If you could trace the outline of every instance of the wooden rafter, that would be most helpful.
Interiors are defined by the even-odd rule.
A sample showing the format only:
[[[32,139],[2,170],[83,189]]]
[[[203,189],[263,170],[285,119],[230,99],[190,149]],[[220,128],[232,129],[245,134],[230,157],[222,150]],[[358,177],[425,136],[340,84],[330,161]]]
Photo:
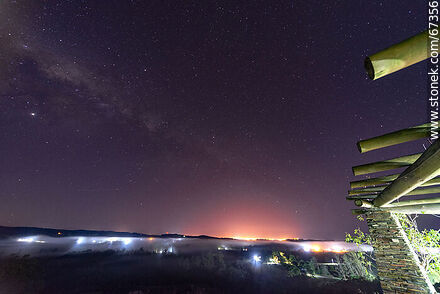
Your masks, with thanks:
[[[399,177],[383,190],[380,194],[373,202],[376,207],[381,207],[394,201],[405,195],[409,195],[409,193],[426,182],[440,175],[440,141],[438,140],[430,146],[412,165],[399,175]]]
[[[397,131],[368,139],[359,141],[357,144],[358,150],[362,153],[382,148],[399,144],[427,137],[429,137],[432,126],[431,122],[425,124]]]
[[[415,162],[421,155],[423,153],[418,153],[416,154],[408,155],[381,161],[355,166],[352,169],[354,176],[384,171],[405,167],[409,166]]]

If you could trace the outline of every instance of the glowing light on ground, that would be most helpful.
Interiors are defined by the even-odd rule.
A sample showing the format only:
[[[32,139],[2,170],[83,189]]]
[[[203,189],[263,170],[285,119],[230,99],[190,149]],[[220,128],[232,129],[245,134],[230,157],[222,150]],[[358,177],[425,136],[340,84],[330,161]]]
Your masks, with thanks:
[[[320,246],[316,245],[314,245],[311,247],[311,251],[316,252],[322,252],[323,251]]]
[[[17,242],[32,243],[46,243],[46,241],[40,240],[35,240],[35,238],[33,237],[27,237],[25,238],[21,238],[17,239]]]
[[[336,246],[338,245],[328,248],[323,248],[320,246],[316,244],[307,245],[309,244],[305,245],[303,245],[303,250],[306,252],[313,252],[317,253],[322,252],[343,253],[346,253],[350,251],[346,249],[345,249],[340,246]]]
[[[19,242],[23,242],[30,243],[34,241],[34,239],[30,237],[26,237],[28,238],[20,238],[16,240]]]
[[[338,246],[334,246],[334,247],[327,249],[324,250],[328,252],[339,253],[347,253],[348,251],[348,250],[341,248],[343,247]]]

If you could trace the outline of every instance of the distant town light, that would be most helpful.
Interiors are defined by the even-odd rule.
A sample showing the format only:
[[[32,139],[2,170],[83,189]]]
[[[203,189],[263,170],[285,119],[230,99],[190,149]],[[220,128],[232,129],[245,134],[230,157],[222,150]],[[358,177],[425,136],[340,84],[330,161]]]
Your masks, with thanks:
[[[315,252],[322,252],[322,251],[321,247],[317,245],[313,245],[311,248],[312,251]]]
[[[28,238],[20,238],[16,240],[19,242],[23,242],[30,243],[34,241],[34,238],[30,237],[26,237]]]

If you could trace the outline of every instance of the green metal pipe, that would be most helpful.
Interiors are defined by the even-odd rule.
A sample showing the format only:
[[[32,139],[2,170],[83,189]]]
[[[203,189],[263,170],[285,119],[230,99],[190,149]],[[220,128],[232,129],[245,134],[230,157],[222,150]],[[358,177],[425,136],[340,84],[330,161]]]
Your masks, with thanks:
[[[427,59],[430,54],[428,43],[429,34],[427,30],[423,32],[379,52],[367,57],[364,62],[365,68],[370,79],[375,80],[382,77],[419,62]]]

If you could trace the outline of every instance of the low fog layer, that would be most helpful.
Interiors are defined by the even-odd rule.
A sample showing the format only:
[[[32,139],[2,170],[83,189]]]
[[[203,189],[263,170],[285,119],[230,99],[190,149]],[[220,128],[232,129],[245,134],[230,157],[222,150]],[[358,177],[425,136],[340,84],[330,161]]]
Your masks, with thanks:
[[[317,252],[336,252],[359,251],[371,251],[372,247],[363,245],[359,246],[353,244],[340,241],[301,241],[297,242],[285,241],[256,241],[234,240],[208,239],[178,238],[145,238],[123,237],[84,237],[80,236],[72,237],[61,237],[57,238],[45,236],[27,236],[29,237],[11,238],[0,241],[0,256],[5,256],[13,254],[20,255],[45,255],[62,254],[87,251],[94,251],[117,250],[123,251],[143,250],[147,252],[152,252],[160,254],[185,254],[205,251],[226,250],[231,250],[246,251],[250,249],[262,248],[275,250]]]

